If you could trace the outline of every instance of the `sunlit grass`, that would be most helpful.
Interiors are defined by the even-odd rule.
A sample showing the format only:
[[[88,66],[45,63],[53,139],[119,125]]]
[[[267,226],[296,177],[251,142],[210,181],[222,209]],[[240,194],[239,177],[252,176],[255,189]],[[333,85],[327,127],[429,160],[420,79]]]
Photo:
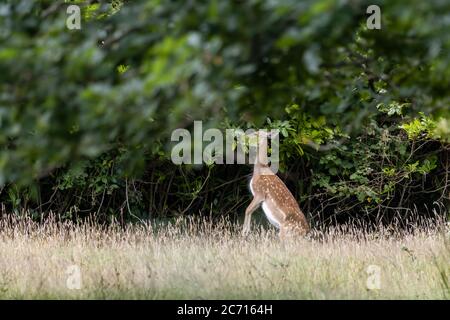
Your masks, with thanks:
[[[315,232],[311,238],[282,243],[278,240],[274,230],[255,227],[248,239],[240,236],[240,226],[227,222],[212,223],[195,220],[182,220],[155,230],[151,224],[103,227],[93,223],[79,225],[50,221],[35,223],[26,218],[4,217],[0,222],[0,298],[37,298],[66,299],[75,298],[126,299],[334,299],[449,299],[450,254],[449,229],[446,225],[423,227],[405,235],[385,229],[366,234],[353,227]],[[377,265],[380,269],[380,289],[367,289],[368,265]],[[68,289],[67,282],[72,264],[78,266],[81,272],[81,289]]]

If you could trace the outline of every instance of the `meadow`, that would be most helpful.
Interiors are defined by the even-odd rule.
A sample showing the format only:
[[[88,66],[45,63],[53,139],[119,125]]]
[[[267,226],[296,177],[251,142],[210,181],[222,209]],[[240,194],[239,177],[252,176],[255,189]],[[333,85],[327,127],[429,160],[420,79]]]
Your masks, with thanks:
[[[271,299],[450,299],[450,227],[445,223],[418,227],[406,232],[382,227],[375,231],[363,232],[361,228],[348,225],[314,231],[309,237],[280,243],[274,229],[255,224],[249,237],[240,236],[241,225],[224,220],[212,223],[205,220],[190,218],[179,219],[171,223],[114,224],[106,226],[87,221],[81,224],[51,218],[37,223],[28,218],[4,215],[0,220],[0,298],[5,299]]]

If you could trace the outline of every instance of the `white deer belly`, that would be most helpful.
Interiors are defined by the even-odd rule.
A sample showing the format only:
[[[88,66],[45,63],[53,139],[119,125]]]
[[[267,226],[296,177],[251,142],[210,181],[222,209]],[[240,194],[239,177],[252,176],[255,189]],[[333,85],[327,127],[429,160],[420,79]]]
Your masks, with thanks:
[[[269,207],[266,203],[266,201],[265,200],[262,204],[262,208],[269,222],[277,228],[279,228],[279,224],[280,225],[278,221],[273,214],[272,210]],[[252,186],[253,178],[250,181],[249,186],[252,194],[254,197],[254,193],[255,194]]]
[[[266,216],[270,223],[276,227],[277,228],[279,228],[280,224],[279,222],[275,217],[272,211],[266,203],[266,201],[264,201],[262,205],[262,208]]]

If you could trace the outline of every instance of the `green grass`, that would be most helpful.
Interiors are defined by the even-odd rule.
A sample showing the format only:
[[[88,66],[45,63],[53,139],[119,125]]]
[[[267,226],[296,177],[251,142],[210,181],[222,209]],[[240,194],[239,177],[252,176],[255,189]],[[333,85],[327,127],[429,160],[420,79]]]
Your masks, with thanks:
[[[95,224],[77,225],[52,221],[38,224],[27,219],[4,217],[0,222],[0,299],[51,299],[296,299],[448,299],[450,295],[449,287],[450,265],[450,232],[448,226],[422,228],[407,234],[384,229],[371,233],[364,233],[353,227],[316,232],[313,239],[302,239],[283,243],[279,241],[273,229],[254,228],[251,236],[244,238],[240,236],[240,226],[225,222],[215,224],[186,219],[154,231],[150,225],[129,225],[124,228],[114,225],[106,228]],[[79,266],[81,273],[81,290],[69,289],[66,284],[69,275],[67,268],[72,265]],[[367,285],[369,264],[380,267],[380,289],[368,290]]]

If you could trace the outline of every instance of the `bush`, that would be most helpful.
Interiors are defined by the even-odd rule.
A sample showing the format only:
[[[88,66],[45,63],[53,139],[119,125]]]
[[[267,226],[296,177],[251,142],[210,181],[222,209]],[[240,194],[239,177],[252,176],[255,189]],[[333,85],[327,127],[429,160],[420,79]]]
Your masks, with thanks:
[[[5,206],[16,211],[31,210],[37,216],[51,209],[72,218],[94,213],[105,219],[112,216],[132,219],[195,213],[219,215],[240,214],[248,199],[245,176],[251,168],[234,166],[176,167],[168,161],[170,132],[176,128],[191,128],[194,118],[216,127],[276,127],[282,130],[282,176],[300,200],[301,205],[314,221],[367,216],[383,220],[413,212],[432,212],[433,208],[448,201],[448,142],[450,57],[447,15],[449,5],[441,1],[412,1],[407,8],[402,1],[338,2],[326,0],[314,1],[191,1],[183,3],[152,1],[70,1],[62,2],[18,0],[0,4],[1,73],[0,116],[0,198]],[[68,3],[80,4],[83,15],[81,30],[68,30],[65,26]],[[378,4],[382,11],[382,30],[367,30],[366,25],[368,4]],[[315,151],[314,145],[338,145],[325,151]]]

